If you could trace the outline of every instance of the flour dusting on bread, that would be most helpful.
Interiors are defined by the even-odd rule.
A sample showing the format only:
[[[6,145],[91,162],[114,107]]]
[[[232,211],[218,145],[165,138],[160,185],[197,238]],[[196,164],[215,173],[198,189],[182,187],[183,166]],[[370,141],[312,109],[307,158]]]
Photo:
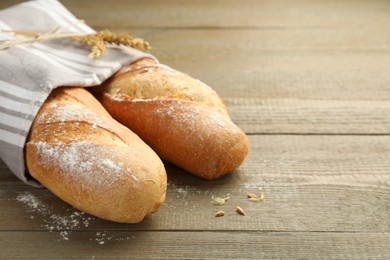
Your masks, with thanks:
[[[54,90],[41,108],[32,126],[26,146],[26,160],[30,175],[66,202],[78,209],[104,219],[125,223],[138,223],[148,214],[155,212],[161,207],[165,198],[166,188],[166,174],[163,164],[156,154],[135,134],[112,118],[96,99],[86,89],[76,88],[59,88]]]
[[[76,121],[86,121],[86,122],[90,121],[94,124],[103,125],[104,121],[100,118],[100,116],[93,111],[87,109],[84,105],[77,103],[71,103],[69,104],[65,104],[61,106],[54,104],[48,107],[53,108],[53,109],[41,114],[38,120],[38,123],[46,123],[46,124],[55,122]]]
[[[51,144],[44,142],[32,142],[28,144],[31,144],[35,146],[41,159],[40,164],[48,166],[53,166],[58,164],[60,170],[67,173],[67,175],[63,177],[68,181],[73,181],[82,178],[84,182],[108,186],[116,181],[120,177],[120,173],[124,170],[131,173],[131,169],[125,169],[123,163],[115,163],[111,158],[101,158],[102,153],[107,155],[115,152],[103,147],[87,142],[74,142],[67,144],[63,144],[59,143],[55,144]],[[102,149],[106,150],[103,153]]]

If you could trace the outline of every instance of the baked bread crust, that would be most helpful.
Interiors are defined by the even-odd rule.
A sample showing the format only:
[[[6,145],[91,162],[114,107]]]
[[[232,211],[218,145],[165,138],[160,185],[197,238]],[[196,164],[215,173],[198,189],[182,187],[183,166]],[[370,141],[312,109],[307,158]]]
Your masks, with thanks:
[[[54,90],[42,106],[33,123],[26,147],[26,160],[28,169],[31,175],[60,198],[78,209],[101,218],[117,222],[132,223],[140,222],[147,214],[155,212],[162,206],[165,198],[167,180],[163,164],[158,156],[135,134],[112,118],[96,99],[87,90],[80,88],[59,88]]]
[[[128,127],[143,139],[161,158],[179,166],[193,174],[206,179],[215,179],[232,171],[242,164],[248,152],[248,140],[244,132],[232,122],[222,101],[215,91],[205,84],[167,66],[158,63],[151,59],[143,59],[124,67],[116,74],[99,88],[96,95],[110,114],[117,120]]]

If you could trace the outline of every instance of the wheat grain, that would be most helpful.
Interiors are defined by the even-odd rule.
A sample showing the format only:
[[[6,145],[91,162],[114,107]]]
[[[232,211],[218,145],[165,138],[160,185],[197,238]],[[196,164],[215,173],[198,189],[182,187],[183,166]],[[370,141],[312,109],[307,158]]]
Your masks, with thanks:
[[[245,216],[246,215],[245,212],[241,207],[237,206],[236,208],[236,212],[241,215]]]
[[[221,217],[225,215],[225,212],[223,211],[220,211],[216,212],[214,216],[217,217]]]

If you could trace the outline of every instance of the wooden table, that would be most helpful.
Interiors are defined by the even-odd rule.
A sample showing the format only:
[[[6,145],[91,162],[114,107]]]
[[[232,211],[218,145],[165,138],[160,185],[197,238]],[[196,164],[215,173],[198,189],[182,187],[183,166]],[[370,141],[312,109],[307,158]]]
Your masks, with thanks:
[[[149,41],[154,48],[153,52],[161,61],[208,83],[223,97],[233,119],[249,136],[250,152],[245,162],[237,171],[216,181],[207,181],[194,177],[171,165],[166,164],[169,180],[166,203],[161,211],[134,225],[111,223],[81,213],[58,199],[47,190],[28,187],[13,176],[4,164],[0,163],[0,259],[20,258],[52,259],[61,258],[84,259],[162,258],[211,259],[390,259],[390,2],[383,0],[238,0],[94,1],[62,0],[64,5],[94,28],[98,30],[128,31]],[[264,202],[248,201],[246,192],[265,193]],[[218,206],[211,204],[212,197],[231,197],[225,205]],[[1,0],[0,9],[21,1]],[[246,212],[246,216],[237,215],[235,207],[240,205]],[[217,218],[213,215],[218,209],[227,212],[224,217]]]

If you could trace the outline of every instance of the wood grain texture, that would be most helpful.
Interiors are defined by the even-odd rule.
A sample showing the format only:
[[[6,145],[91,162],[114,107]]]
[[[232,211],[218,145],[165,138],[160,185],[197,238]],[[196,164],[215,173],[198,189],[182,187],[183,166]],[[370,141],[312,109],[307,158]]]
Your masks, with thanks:
[[[385,1],[329,1],[325,4],[320,1],[293,1],[296,9],[308,10],[302,16],[311,16],[311,4],[334,9],[340,12],[338,18],[346,19],[340,15],[363,20],[358,14],[364,10],[377,14],[377,19],[366,19],[363,25],[350,27],[337,26],[321,28],[291,28],[287,27],[277,28],[233,28],[226,25],[226,29],[214,28],[191,28],[180,29],[129,27],[127,23],[115,24],[107,17],[120,17],[114,10],[121,10],[127,14],[126,6],[135,6],[130,13],[141,8],[148,10],[159,10],[160,15],[166,14],[159,1],[144,6],[139,2],[126,2],[102,3],[97,5],[90,1],[69,1],[64,4],[77,10],[87,10],[78,16],[82,18],[89,15],[97,15],[92,10],[100,8],[99,15],[95,18],[105,25],[90,24],[97,29],[107,28],[118,31],[129,30],[138,36],[146,38],[154,47],[153,52],[162,62],[196,77],[209,84],[224,98],[240,97],[245,98],[285,99],[342,100],[386,100],[389,92],[390,75],[388,71],[390,64],[390,31],[383,27],[379,16],[388,8]],[[183,10],[187,8],[205,7],[205,2],[194,0],[192,4],[183,4]],[[252,7],[263,1],[253,1],[239,13],[244,15],[250,8],[256,11],[263,10]],[[206,19],[208,13],[200,12],[198,18],[191,20],[200,21]],[[151,13],[142,17],[143,21],[158,14]],[[236,4],[229,1],[229,5],[221,5],[232,9]],[[173,7],[183,2],[164,3]],[[12,1],[6,1],[1,5],[10,5]]]
[[[321,233],[272,232],[268,233],[254,232],[130,232],[105,231],[101,232],[75,232],[71,234],[69,241],[58,240],[56,233],[40,232],[4,232],[0,233],[0,259],[24,259],[27,252],[30,259],[325,259],[385,259],[390,257],[390,250],[388,246],[390,242],[390,235],[386,233],[355,233],[349,234],[325,232]],[[20,245],[23,245],[23,251],[20,250]]]
[[[233,174],[212,182],[199,179],[167,163],[169,182],[166,202],[162,210],[136,225],[127,225],[108,222],[81,213],[58,199],[47,190],[28,187],[12,175],[4,164],[0,161],[0,258],[69,259],[287,259],[390,259],[390,105],[388,101],[390,88],[390,29],[390,2],[385,0],[274,0],[242,0],[145,1],[139,0],[97,1],[61,0],[63,4],[97,30],[129,31],[148,40],[154,48],[153,52],[160,61],[202,80],[211,85],[224,99],[234,122],[250,135],[250,152],[244,164]],[[264,202],[250,202],[246,196],[247,192],[260,192],[260,187],[265,194]],[[211,204],[213,196],[231,197],[224,206],[218,206]],[[22,1],[18,0],[1,0],[0,9]],[[235,206],[241,206],[246,212],[246,217],[235,213]],[[214,212],[224,209],[226,216],[215,219]]]
[[[390,38],[389,30],[381,30],[375,27],[368,28],[316,30],[312,29],[282,30],[190,30],[150,30],[134,31],[135,34],[148,39],[155,48],[153,52],[162,62],[203,80],[214,88],[223,97],[268,98],[281,98],[347,100],[386,100],[389,89],[390,76],[386,69],[390,66],[389,60]]]
[[[362,135],[377,134],[386,135],[390,134],[390,102],[383,100],[322,100],[300,99],[286,99],[278,98],[274,99],[260,98],[225,98],[225,103],[234,122],[248,134],[262,134],[266,133],[273,134],[357,134]]]
[[[241,1],[227,0],[218,0],[210,1],[206,0],[188,1],[173,0],[163,1],[150,1],[146,3],[141,0],[125,0],[106,2],[84,1],[80,2],[73,0],[63,0],[64,4],[77,16],[82,17],[93,26],[104,26],[108,24],[118,27],[125,25],[136,27],[178,27],[182,28],[195,27],[306,27],[329,27],[336,26],[355,27],[364,26],[367,21],[375,20],[384,24],[389,23],[390,17],[386,14],[390,10],[387,1],[383,0],[366,1],[362,0],[333,0],[329,1],[313,0],[297,0],[293,1],[277,0],[272,2],[265,0],[245,0]]]
[[[64,219],[71,222],[75,211],[46,190],[38,189],[30,189],[22,185],[10,187],[9,183],[0,184],[0,207],[5,211],[0,217],[0,230],[48,230],[52,226],[59,226],[60,230],[68,228],[78,230],[102,229],[125,230],[199,230],[298,231],[307,232],[311,231],[322,232],[328,231],[337,232],[389,232],[390,206],[390,166],[387,155],[390,151],[390,136],[323,136],[255,135],[250,137],[250,153],[243,166],[230,176],[211,182],[194,177],[175,167],[167,165],[169,180],[167,198],[163,209],[138,225],[125,225],[112,223],[92,218],[88,226],[83,225],[82,218],[77,218],[79,222],[77,226],[57,224],[55,220]],[[261,202],[252,202],[247,199],[247,192],[259,193],[259,187],[265,192],[265,200]],[[35,203],[42,206],[35,208],[17,198],[27,194],[36,197]],[[211,204],[212,196],[231,198],[223,207]],[[240,206],[248,213],[244,218],[235,212],[235,206]],[[219,210],[224,210],[227,215],[222,218],[215,218],[214,213]]]
[[[373,20],[379,24],[385,24],[390,22],[389,12],[390,8],[386,0],[332,0],[328,1],[318,0],[296,0],[292,1],[280,0],[271,1],[265,0],[244,0],[240,1],[230,0],[216,0],[212,1],[204,0],[189,1],[173,0],[158,0],[145,2],[141,0],[96,1],[92,0],[83,1],[71,0],[60,1],[73,13],[80,18],[85,19],[88,24],[95,27],[121,27],[125,26],[132,27],[182,28],[205,27],[229,28],[240,27],[259,27],[263,28],[272,27],[294,28],[299,27],[312,27],[316,28],[331,27],[347,27],[356,28],[363,27]],[[0,8],[4,8],[24,1],[20,0],[1,0]]]

